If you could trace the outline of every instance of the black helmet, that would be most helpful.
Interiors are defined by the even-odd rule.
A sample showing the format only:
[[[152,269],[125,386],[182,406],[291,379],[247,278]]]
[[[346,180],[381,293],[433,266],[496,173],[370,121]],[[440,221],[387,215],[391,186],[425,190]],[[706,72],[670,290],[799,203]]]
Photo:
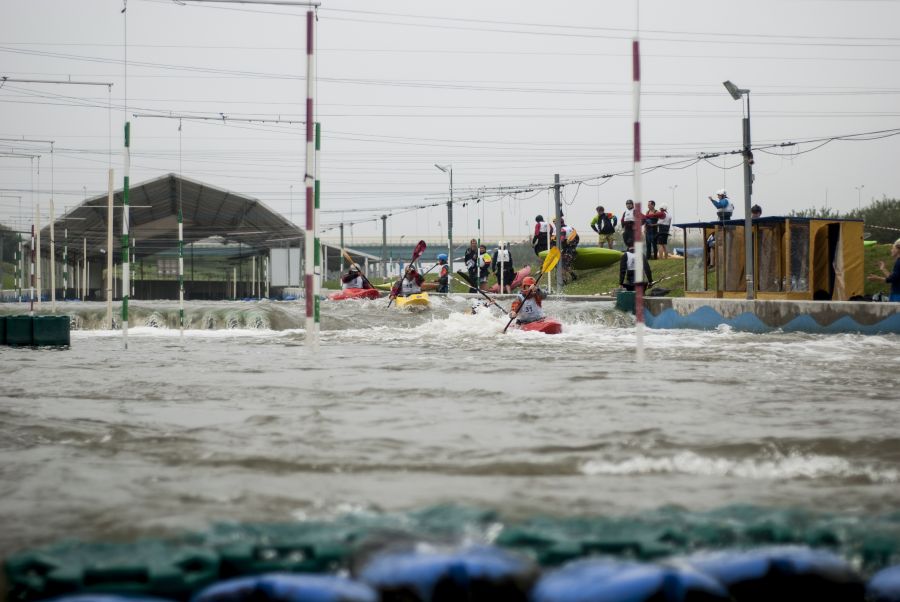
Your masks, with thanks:
[[[544,221],[544,219],[542,215],[537,215],[535,219],[535,221],[540,222]]]

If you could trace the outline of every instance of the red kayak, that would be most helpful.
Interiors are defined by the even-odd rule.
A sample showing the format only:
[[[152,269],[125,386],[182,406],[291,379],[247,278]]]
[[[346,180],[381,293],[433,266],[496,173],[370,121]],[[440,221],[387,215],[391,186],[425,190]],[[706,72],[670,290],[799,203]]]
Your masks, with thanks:
[[[329,294],[328,297],[331,300],[362,299],[378,299],[380,296],[380,292],[375,289],[350,288]]]
[[[545,334],[560,334],[562,331],[562,324],[558,321],[552,318],[545,318],[532,322],[515,325],[520,329],[526,331],[532,331],[541,332]]]
[[[523,279],[531,273],[531,269],[528,264],[516,273],[514,280],[510,283],[511,289],[514,290],[520,286]],[[489,288],[487,292],[495,293],[499,293],[499,284],[495,284]]]

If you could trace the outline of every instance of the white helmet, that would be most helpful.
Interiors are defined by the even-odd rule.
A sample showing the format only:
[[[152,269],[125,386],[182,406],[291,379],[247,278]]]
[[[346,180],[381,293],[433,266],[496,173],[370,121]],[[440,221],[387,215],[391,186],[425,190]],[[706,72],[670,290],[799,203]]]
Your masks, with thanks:
[[[727,196],[726,190],[724,189],[719,189],[718,191],[717,189],[716,195],[721,196]]]
[[[661,204],[659,208],[664,211],[667,211],[668,209],[667,205],[665,204]]]

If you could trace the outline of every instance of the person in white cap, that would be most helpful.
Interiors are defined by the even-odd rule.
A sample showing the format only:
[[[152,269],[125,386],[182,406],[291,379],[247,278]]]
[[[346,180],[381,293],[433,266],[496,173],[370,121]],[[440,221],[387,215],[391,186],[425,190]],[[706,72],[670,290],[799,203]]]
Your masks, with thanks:
[[[713,197],[708,197],[716,208],[719,219],[723,221],[731,219],[734,210],[734,206],[728,198],[725,189],[721,189],[716,192],[717,199],[713,199]]]

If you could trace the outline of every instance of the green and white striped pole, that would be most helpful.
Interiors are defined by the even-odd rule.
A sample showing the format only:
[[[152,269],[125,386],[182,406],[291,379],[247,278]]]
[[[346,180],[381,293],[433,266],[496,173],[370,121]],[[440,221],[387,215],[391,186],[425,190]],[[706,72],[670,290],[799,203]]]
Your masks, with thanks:
[[[182,186],[182,167],[181,163],[182,157],[182,121],[179,119],[178,133],[179,131],[179,175],[178,208],[178,268],[179,290],[179,322],[181,343],[183,344],[184,340],[184,254],[183,221]]]
[[[121,249],[122,257],[122,325],[124,350],[128,348],[128,308],[130,293],[130,263],[129,218],[130,150],[130,122],[126,121],[124,131],[123,203]]]
[[[317,333],[320,328],[320,296],[323,276],[322,271],[321,242],[319,236],[320,182],[320,164],[321,130],[320,123],[316,122],[315,127],[315,171],[314,194],[314,210],[315,270],[315,321]]]

